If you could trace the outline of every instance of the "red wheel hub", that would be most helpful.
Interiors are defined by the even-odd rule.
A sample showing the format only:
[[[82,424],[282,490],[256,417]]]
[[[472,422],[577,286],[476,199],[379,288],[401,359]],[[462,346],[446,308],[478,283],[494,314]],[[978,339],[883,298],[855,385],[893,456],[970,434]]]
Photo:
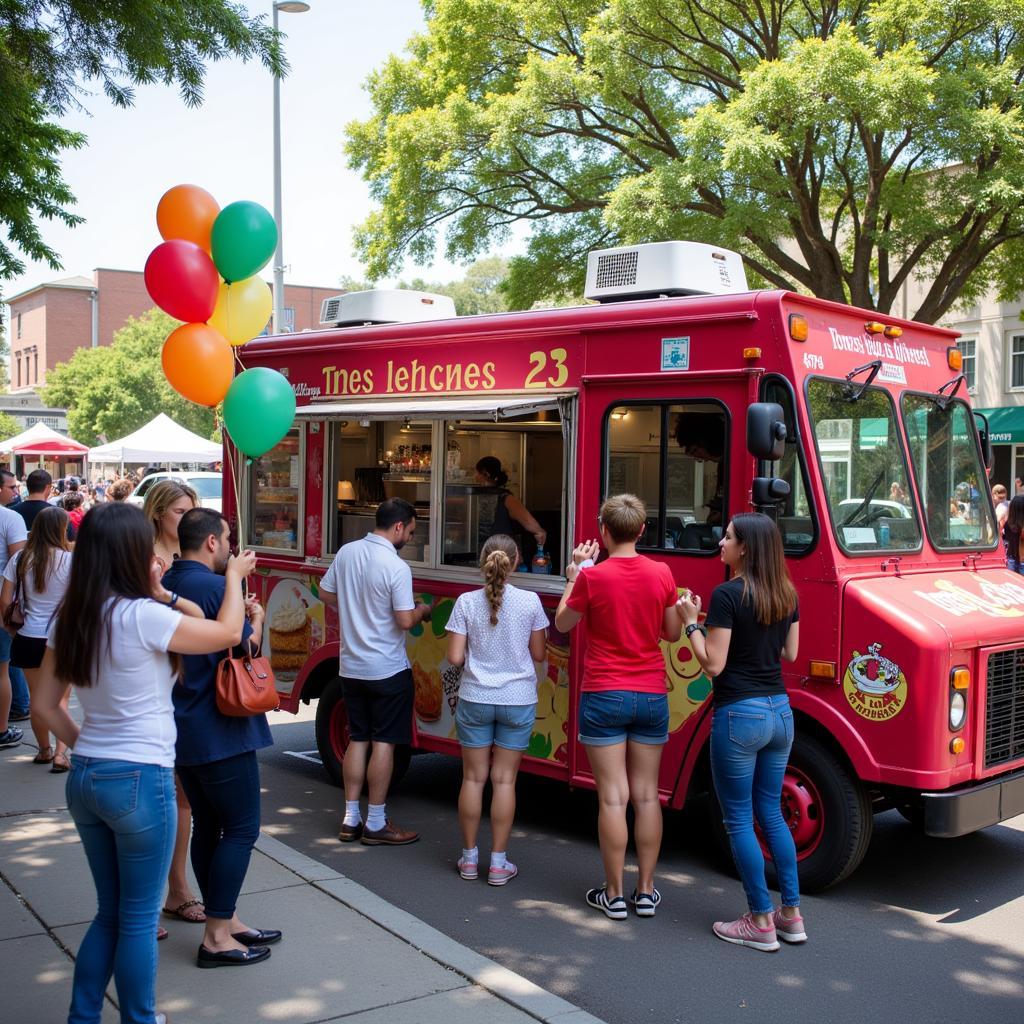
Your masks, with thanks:
[[[784,819],[792,834],[796,847],[798,862],[811,855],[819,844],[825,828],[824,807],[818,791],[811,778],[793,765],[788,765],[784,777],[781,798],[781,808]],[[761,828],[757,824],[756,833],[765,857],[770,860],[771,854]]]
[[[344,761],[345,754],[350,741],[349,725],[347,715],[347,711],[344,701],[338,700],[331,710],[329,725],[329,732],[331,747],[336,758],[339,763]]]

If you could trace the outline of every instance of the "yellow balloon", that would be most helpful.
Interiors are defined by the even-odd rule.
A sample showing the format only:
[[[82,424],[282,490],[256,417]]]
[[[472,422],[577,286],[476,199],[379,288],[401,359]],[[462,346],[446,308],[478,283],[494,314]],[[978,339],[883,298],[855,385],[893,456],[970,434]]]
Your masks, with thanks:
[[[271,316],[273,303],[271,290],[268,284],[256,275],[230,284],[224,281],[220,283],[216,307],[208,323],[226,337],[232,346],[241,346],[261,333]]]

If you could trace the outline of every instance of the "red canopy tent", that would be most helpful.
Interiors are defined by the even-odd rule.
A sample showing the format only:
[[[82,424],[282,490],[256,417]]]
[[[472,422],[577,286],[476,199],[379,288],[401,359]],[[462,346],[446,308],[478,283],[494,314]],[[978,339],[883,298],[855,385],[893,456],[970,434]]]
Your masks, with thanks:
[[[73,461],[84,466],[89,447],[57,432],[37,421],[33,426],[19,434],[0,443],[0,455],[7,454],[24,459],[35,457],[35,462],[60,462]]]

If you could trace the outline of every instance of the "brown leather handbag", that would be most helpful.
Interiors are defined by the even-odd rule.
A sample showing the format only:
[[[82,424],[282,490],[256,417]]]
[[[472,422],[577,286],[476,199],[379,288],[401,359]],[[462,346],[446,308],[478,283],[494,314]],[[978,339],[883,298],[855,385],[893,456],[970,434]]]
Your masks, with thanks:
[[[253,716],[278,709],[279,703],[273,672],[266,657],[243,656],[224,658],[218,666],[216,681],[216,703],[221,714],[232,717],[242,717]]]

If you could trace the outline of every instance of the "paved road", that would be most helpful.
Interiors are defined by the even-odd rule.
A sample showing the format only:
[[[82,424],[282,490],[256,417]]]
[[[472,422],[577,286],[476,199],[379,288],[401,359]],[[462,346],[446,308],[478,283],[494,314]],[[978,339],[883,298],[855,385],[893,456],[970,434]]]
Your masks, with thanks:
[[[412,847],[385,849],[339,844],[335,838],[343,799],[317,765],[286,754],[315,748],[312,721],[274,727],[276,747],[263,753],[264,829],[313,857],[329,864],[446,933],[611,1023],[782,1021],[851,1024],[867,1022],[1021,1024],[1024,1011],[1024,818],[951,842],[920,837],[894,812],[878,817],[873,844],[859,872],[835,890],[803,901],[811,942],[770,955],[729,946],[711,936],[710,922],[742,910],[740,883],[723,871],[698,815],[669,815],[658,883],[664,898],[656,919],[613,922],[587,907],[582,894],[601,877],[594,796],[539,779],[521,777],[517,822],[510,851],[522,874],[503,890],[461,880],[453,868],[460,849],[455,809],[460,773],[458,762],[435,754],[414,758],[407,777],[389,803],[389,813],[404,827],[420,830],[424,838]]]

